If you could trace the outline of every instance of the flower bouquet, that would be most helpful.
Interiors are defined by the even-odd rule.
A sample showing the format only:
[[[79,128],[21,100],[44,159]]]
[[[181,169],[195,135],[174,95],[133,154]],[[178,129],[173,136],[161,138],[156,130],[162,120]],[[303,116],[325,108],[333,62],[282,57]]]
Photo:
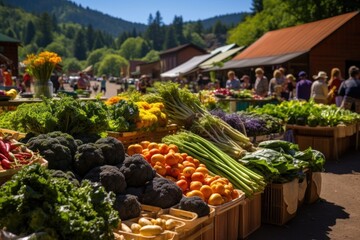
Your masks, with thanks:
[[[36,55],[32,54],[28,55],[26,60],[24,62],[27,68],[27,72],[34,77],[34,85],[35,97],[39,97],[43,96],[48,97],[52,97],[52,84],[50,81],[50,77],[56,65],[61,62],[61,58],[55,52],[44,51]]]

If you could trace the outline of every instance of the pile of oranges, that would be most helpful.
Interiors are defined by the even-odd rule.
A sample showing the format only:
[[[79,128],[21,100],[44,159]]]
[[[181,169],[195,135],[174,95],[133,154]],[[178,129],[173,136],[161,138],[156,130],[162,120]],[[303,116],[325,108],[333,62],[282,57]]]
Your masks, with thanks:
[[[185,195],[189,197],[193,196],[197,196],[201,198],[210,205],[220,205],[239,197],[238,191],[234,190],[232,185],[227,178],[224,178],[217,175],[212,177],[204,164],[201,164],[199,160],[187,155],[186,153],[179,153],[178,146],[171,144],[170,145],[159,143],[144,141],[139,144],[129,145],[127,153],[130,155],[137,154],[142,154],[145,159],[151,164],[158,174],[175,182],[182,190]]]

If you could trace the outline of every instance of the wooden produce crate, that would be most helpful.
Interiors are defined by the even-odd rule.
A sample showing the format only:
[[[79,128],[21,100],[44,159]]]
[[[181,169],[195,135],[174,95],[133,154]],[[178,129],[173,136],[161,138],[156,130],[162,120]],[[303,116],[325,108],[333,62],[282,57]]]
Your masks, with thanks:
[[[215,210],[215,216],[213,221],[214,227],[212,231],[208,231],[204,233],[202,239],[207,240],[224,240],[222,239],[230,240],[234,240],[238,239],[239,217],[239,211],[240,205],[245,198],[245,194],[241,192],[240,196],[236,199],[234,199],[230,202],[217,206],[212,206]]]
[[[158,207],[142,204],[141,207],[141,217],[147,217],[156,218],[160,215],[163,214],[163,209],[162,209]]]
[[[280,184],[272,183],[267,185],[262,196],[262,222],[272,224],[279,225],[283,225],[295,216],[297,211],[298,205],[298,188],[299,186],[297,178],[290,182]]]
[[[307,184],[308,186],[305,195],[305,203],[310,204],[315,202],[320,198],[321,190],[322,179],[321,174],[320,172],[313,172],[309,171],[308,173],[307,171]]]
[[[115,231],[114,234],[114,239],[117,240],[178,240],[178,237],[176,233],[174,232],[169,231],[165,231],[161,234],[156,236],[143,236],[139,234],[128,233],[121,231]]]
[[[132,144],[140,143],[141,141],[160,142],[161,142],[162,138],[168,135],[170,135],[176,133],[179,127],[175,124],[171,124],[166,127],[155,129],[157,130],[151,131],[145,131],[123,132],[115,132],[109,131],[107,132],[108,136],[114,137],[122,142],[125,148],[126,148]]]
[[[0,170],[0,185],[4,184],[6,182],[11,179],[11,177],[21,170],[23,168],[21,167],[17,168],[4,170]],[[38,163],[42,166],[46,167],[48,166],[48,162],[43,158],[38,158],[40,159],[36,160],[29,164],[29,165],[33,164]],[[28,166],[27,164],[26,166]]]
[[[261,227],[261,193],[257,193],[251,198],[247,198],[243,201],[241,203],[239,207],[239,222],[238,235],[238,239],[243,239],[247,238],[247,237]]]
[[[18,140],[24,138],[26,134],[24,133],[19,132],[12,130],[0,128],[0,134],[10,134],[12,135],[14,139]]]
[[[298,197],[298,207],[302,206],[305,200],[305,192],[306,194],[308,184],[307,183],[307,178],[305,174],[305,177],[303,179],[299,179],[298,188],[299,186]]]

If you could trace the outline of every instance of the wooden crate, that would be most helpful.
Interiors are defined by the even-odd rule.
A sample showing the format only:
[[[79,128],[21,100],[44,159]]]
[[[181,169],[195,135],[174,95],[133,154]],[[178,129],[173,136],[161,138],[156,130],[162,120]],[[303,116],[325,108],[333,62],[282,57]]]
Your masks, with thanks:
[[[18,140],[24,138],[26,134],[24,133],[18,132],[13,130],[5,129],[0,128],[0,134],[8,134],[12,135],[14,139]]]
[[[208,231],[202,235],[202,239],[207,240],[224,240],[222,239],[230,240],[234,240],[238,239],[239,215],[239,208],[241,203],[245,198],[245,194],[243,193],[236,199],[232,200],[232,201],[219,206],[212,206],[215,210],[215,216],[213,222],[214,227],[212,231]]]
[[[176,124],[172,124],[168,126],[163,128],[159,128],[153,131],[145,131],[123,132],[115,132],[109,131],[107,132],[108,136],[114,137],[122,142],[125,148],[126,148],[132,144],[140,143],[141,141],[160,142],[161,142],[162,138],[168,135],[169,135],[173,134],[177,132],[178,128]]]
[[[307,178],[305,174],[305,177],[303,179],[299,179],[299,184],[298,182],[299,186],[297,187],[299,187],[298,196],[298,207],[302,206],[305,200],[305,196],[307,188]]]
[[[277,184],[272,183],[267,185],[262,196],[262,211],[261,209],[262,217],[262,222],[272,224],[279,225],[283,225],[293,218],[296,214],[298,206],[298,180],[297,178],[292,181],[287,183]]]
[[[247,198],[243,201],[242,202],[239,207],[239,222],[238,235],[238,239],[243,239],[247,238],[247,237],[261,227],[261,193],[257,193],[259,194],[255,194],[252,198]]]
[[[308,186],[305,195],[305,203],[310,204],[315,202],[320,198],[321,190],[321,186],[322,182],[321,173],[319,172],[310,172],[310,170],[307,174],[307,182]]]

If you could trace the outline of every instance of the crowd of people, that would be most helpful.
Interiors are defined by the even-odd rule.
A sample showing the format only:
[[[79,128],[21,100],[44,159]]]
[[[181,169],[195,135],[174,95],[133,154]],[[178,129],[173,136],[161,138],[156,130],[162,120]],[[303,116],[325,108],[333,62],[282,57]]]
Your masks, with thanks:
[[[306,72],[301,70],[298,74],[298,78],[297,80],[293,74],[285,74],[285,69],[283,68],[276,69],[273,73],[273,77],[269,81],[264,74],[264,70],[261,68],[255,68],[255,74],[256,78],[252,87],[250,77],[247,75],[243,75],[241,79],[236,78],[234,71],[228,71],[228,79],[226,82],[226,88],[237,90],[251,89],[257,95],[262,97],[273,96],[283,100],[288,100],[295,99],[308,101],[311,97],[316,103],[329,104],[335,104],[344,108],[354,110],[352,111],[360,112],[360,75],[359,68],[355,66],[349,67],[349,79],[343,81],[340,69],[338,68],[333,68],[329,79],[327,73],[323,71],[319,71],[317,75],[312,76],[313,81],[309,80]]]

